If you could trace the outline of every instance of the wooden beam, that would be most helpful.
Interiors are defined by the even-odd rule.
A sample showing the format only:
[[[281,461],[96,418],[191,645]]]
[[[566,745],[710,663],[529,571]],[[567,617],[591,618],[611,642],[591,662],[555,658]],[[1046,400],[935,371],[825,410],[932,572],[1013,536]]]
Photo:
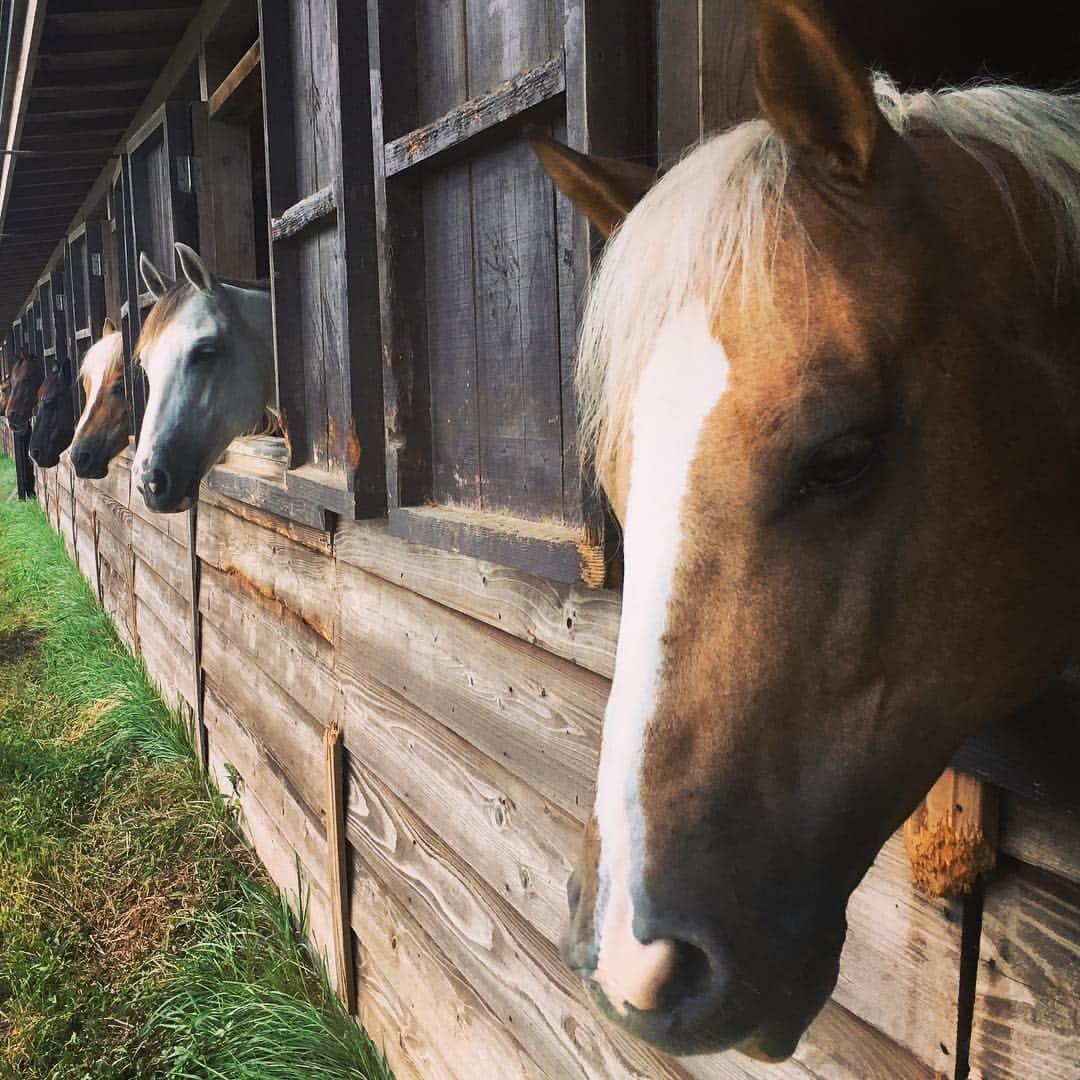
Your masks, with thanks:
[[[560,53],[484,94],[465,101],[437,119],[386,144],[384,155],[386,176],[390,177],[446,151],[459,147],[477,135],[511,119],[519,120],[523,111],[546,102],[565,91],[564,59]]]
[[[261,100],[261,42],[256,40],[210,96],[208,102],[208,112],[211,119],[227,120],[245,117]]]
[[[328,186],[302,199],[284,211],[280,217],[273,218],[271,222],[271,237],[275,242],[295,236],[336,213],[336,202],[335,193],[332,186]]]
[[[324,732],[327,792],[326,814],[325,818],[329,875],[330,904],[333,926],[333,965],[336,990],[350,1016],[355,1014],[357,1008],[355,970],[350,916],[345,815],[345,790],[343,733],[339,722],[335,720]]]
[[[932,897],[951,897],[970,892],[980,875],[993,868],[996,860],[997,808],[996,791],[978,780],[950,768],[945,771],[904,826],[903,836],[916,884]]]
[[[604,582],[605,565],[603,548],[589,543],[585,531],[579,527],[534,522],[488,512],[444,507],[398,507],[390,510],[390,532],[412,542],[478,557],[497,564],[526,571],[553,581],[568,583],[582,582],[591,587],[601,587]]]
[[[46,0],[29,0],[23,27],[22,43],[18,51],[18,63],[12,95],[7,129],[3,134],[3,147],[11,152],[19,146],[37,63],[37,49],[45,24]],[[6,213],[12,187],[16,158],[9,154],[4,156],[0,172],[0,232],[6,227]]]

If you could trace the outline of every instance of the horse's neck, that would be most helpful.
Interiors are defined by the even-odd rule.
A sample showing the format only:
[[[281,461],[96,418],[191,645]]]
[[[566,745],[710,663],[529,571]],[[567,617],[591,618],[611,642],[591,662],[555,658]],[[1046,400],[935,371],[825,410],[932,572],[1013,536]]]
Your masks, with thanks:
[[[221,287],[226,291],[234,309],[243,321],[255,344],[257,354],[263,373],[263,384],[265,388],[265,405],[274,409],[278,405],[274,351],[272,304],[270,291],[227,284]]]

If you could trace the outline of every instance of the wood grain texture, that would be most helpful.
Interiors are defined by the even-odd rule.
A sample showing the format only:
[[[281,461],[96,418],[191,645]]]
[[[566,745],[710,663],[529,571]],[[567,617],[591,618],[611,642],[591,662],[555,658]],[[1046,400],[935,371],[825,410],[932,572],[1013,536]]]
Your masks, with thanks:
[[[493,760],[475,750],[469,743],[344,661],[338,668],[344,684],[345,728],[351,771],[376,774],[401,801],[436,830],[444,842],[543,935],[557,944],[566,921],[566,886],[580,839],[580,824]]]
[[[571,1077],[615,1076],[683,1077],[687,1074],[679,1067],[604,1024],[589,1008],[578,980],[562,964],[554,947],[522,920],[423,823],[406,808],[371,774],[353,772],[349,791],[348,834],[359,855],[399,903],[407,905],[416,919],[547,1075]]]
[[[220,570],[243,580],[244,587],[250,587],[289,608],[328,641],[334,640],[337,615],[336,564],[304,545],[284,536],[271,534],[252,523],[209,504],[198,515],[198,554],[201,559]]]
[[[334,549],[337,559],[508,633],[608,678],[612,677],[621,603],[619,594],[610,590],[591,590],[579,585],[562,584],[467,555],[410,542],[392,535],[385,524],[340,522],[334,538]]]
[[[462,146],[472,138],[549,100],[565,91],[565,78],[562,56],[554,56],[489,90],[458,105],[432,121],[386,144],[385,153],[385,168],[387,176],[392,176],[420,163]]]
[[[1000,838],[1000,850],[1017,860],[1054,873],[1080,884],[1080,818],[1074,813],[1053,810],[1041,804],[1015,796],[1008,796],[1003,801]]]
[[[365,863],[353,851],[351,860],[352,900],[351,916],[355,943],[360,1020],[367,1031],[386,1054],[396,1076],[428,1080],[438,1077],[472,1080],[489,1077],[520,1077],[538,1080],[545,1075],[500,1020],[419,925],[411,913],[387,891]]]
[[[982,1080],[1074,1080],[1080,1073],[1080,886],[1040,870],[1003,860],[1000,875],[986,890],[971,1049],[972,1078]]]
[[[368,673],[523,778],[573,816],[583,821],[593,803],[601,717],[607,693],[606,681],[553,656],[363,572],[339,564],[342,655],[362,659]]]
[[[837,1002],[904,1047],[936,1072],[951,1073],[956,1054],[957,996],[959,981],[961,928],[959,903],[926,898],[913,883],[900,832],[889,839],[848,903],[848,937],[841,958],[840,976],[834,995]]]
[[[306,906],[309,920],[306,930],[316,950],[327,956],[332,974],[332,957],[326,948],[332,940],[332,923],[325,879],[325,865],[317,860],[325,842],[320,824],[283,786],[264,780],[258,786],[250,780],[252,773],[244,771],[244,764],[256,749],[251,743],[245,747],[242,732],[212,698],[208,698],[208,715],[210,736],[210,770],[222,793],[240,803],[242,829],[268,874],[296,913]],[[241,782],[234,789],[226,763],[239,773]]]
[[[212,623],[204,617],[202,636],[202,656],[205,684],[222,704],[242,723],[298,799],[321,815],[325,806],[323,738],[324,723],[314,717],[259,669],[257,659],[242,652]],[[320,865],[325,865],[325,855],[320,855]]]
[[[333,186],[329,185],[308,195],[289,207],[271,221],[271,238],[276,242],[294,237],[320,223],[325,223],[336,214],[336,198]]]

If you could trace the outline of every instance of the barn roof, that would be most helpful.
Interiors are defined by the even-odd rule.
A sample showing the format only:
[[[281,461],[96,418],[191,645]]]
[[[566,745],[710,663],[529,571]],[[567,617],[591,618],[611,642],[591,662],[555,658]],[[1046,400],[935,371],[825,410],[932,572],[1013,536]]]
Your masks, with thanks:
[[[87,200],[108,161],[143,110],[144,104],[199,9],[199,0],[0,0],[0,150],[6,151],[0,159],[0,324],[9,323],[16,315],[52,253]]]

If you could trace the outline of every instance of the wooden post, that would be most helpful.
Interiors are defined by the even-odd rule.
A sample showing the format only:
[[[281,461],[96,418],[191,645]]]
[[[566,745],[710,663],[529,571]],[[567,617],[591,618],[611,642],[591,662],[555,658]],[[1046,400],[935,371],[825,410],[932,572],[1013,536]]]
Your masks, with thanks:
[[[199,561],[197,551],[197,512],[198,506],[197,501],[191,508],[188,515],[189,528],[190,590],[191,620],[190,635],[193,670],[193,691],[195,699],[193,703],[195,747],[201,765],[205,772],[209,768],[208,753],[208,737],[205,725],[202,685],[201,652],[201,629],[199,605],[200,579]]]
[[[979,876],[995,865],[997,833],[997,794],[995,789],[968,775],[948,767],[903,827],[904,842],[916,883],[926,893],[935,897],[950,897],[970,892]]]
[[[326,830],[330,874],[329,881],[334,940],[333,964],[337,992],[351,1016],[356,1013],[356,989],[349,912],[344,795],[345,791],[343,735],[339,724],[336,720],[325,731],[324,738],[327,784]]]

